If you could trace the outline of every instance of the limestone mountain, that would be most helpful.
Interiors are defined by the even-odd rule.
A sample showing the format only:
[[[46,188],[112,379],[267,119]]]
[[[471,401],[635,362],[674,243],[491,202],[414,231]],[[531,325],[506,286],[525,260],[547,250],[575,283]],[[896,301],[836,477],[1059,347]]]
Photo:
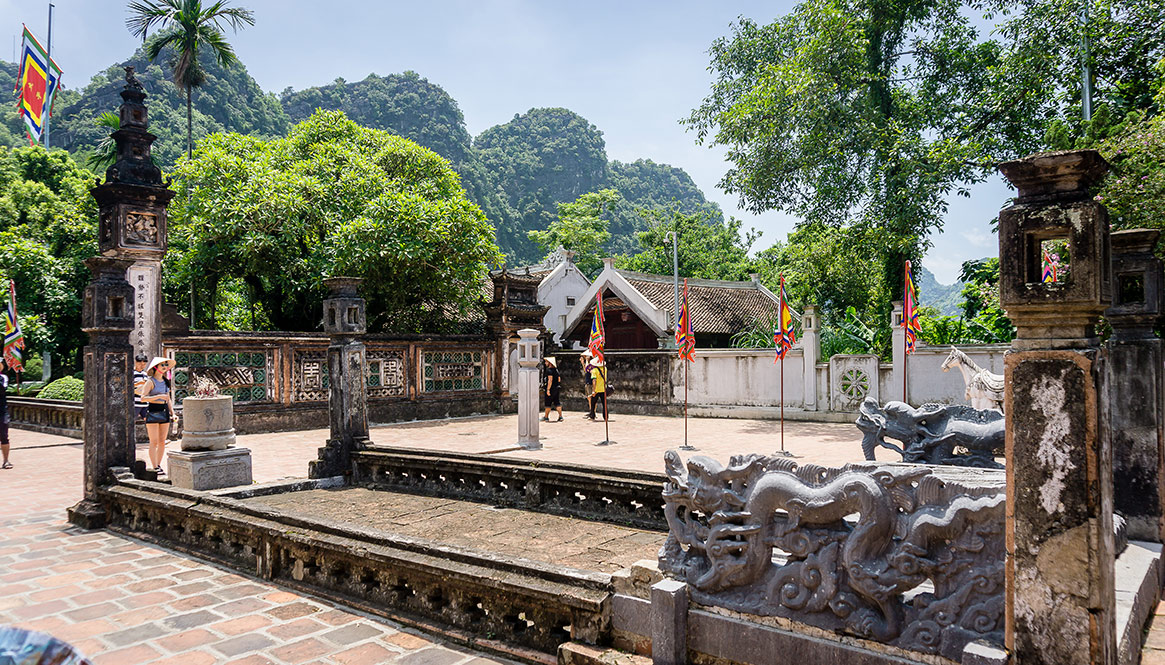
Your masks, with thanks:
[[[958,281],[949,285],[940,284],[934,274],[924,267],[919,265],[917,272],[917,285],[919,300],[921,305],[935,308],[940,314],[950,316],[959,316],[962,299],[961,293],[964,286],[963,282]]]

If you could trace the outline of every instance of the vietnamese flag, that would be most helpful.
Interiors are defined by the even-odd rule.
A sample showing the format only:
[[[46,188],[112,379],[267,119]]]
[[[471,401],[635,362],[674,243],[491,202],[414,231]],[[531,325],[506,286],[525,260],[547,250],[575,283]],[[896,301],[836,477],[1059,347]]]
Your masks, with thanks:
[[[21,110],[31,115],[31,119],[39,127],[42,123],[42,118],[47,92],[47,78],[35,58],[29,56],[25,63],[21,97]]]

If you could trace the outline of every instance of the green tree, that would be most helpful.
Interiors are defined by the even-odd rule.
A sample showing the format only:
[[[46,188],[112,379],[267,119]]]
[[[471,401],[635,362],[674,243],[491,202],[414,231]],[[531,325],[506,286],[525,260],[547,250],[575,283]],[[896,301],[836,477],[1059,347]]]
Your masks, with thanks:
[[[111,135],[120,129],[120,116],[112,111],[106,111],[95,119],[94,124],[111,134],[99,143],[86,159],[86,164],[90,167],[99,172],[114,164],[117,158],[116,149],[116,142]]]
[[[151,62],[168,49],[172,49],[171,70],[174,83],[185,90],[187,117],[187,154],[190,159],[193,154],[192,89],[204,85],[208,76],[199,61],[200,51],[205,48],[210,50],[220,65],[225,67],[238,62],[233,49],[223,35],[223,25],[228,25],[236,32],[245,25],[254,25],[254,14],[246,9],[226,6],[225,0],[219,0],[204,8],[201,0],[135,0],[129,4],[130,17],[125,21],[132,35],[144,38],[152,27],[158,26],[163,29],[146,44],[146,56]]]
[[[558,218],[551,222],[546,231],[529,231],[528,236],[545,252],[551,252],[560,246],[575,253],[575,263],[586,274],[594,276],[601,270],[604,249],[611,236],[608,230],[610,222],[606,217],[613,206],[621,200],[618,192],[610,189],[584,194],[572,202],[558,203]]]
[[[443,158],[405,139],[359,126],[338,112],[320,111],[293,127],[286,138],[267,140],[233,134],[214,134],[201,141],[194,159],[180,165],[175,174],[178,196],[172,206],[171,252],[166,259],[167,290],[181,297],[187,284],[197,283],[202,302],[199,324],[218,325],[217,299],[231,301],[242,288],[255,309],[255,322],[282,330],[308,330],[318,328],[323,278],[334,274],[364,277],[370,330],[392,332],[444,332],[476,306],[486,267],[501,259],[493,240],[493,231],[478,207],[467,200],[457,175]],[[238,326],[239,304],[227,316]],[[239,285],[223,292],[223,285]]]
[[[751,229],[741,235],[742,222],[734,218],[721,222],[710,221],[707,214],[695,213],[689,214],[672,207],[667,209],[651,208],[640,210],[648,229],[637,234],[641,251],[635,255],[623,257],[618,261],[620,268],[652,274],[673,274],[673,245],[670,233],[676,233],[679,277],[727,280],[746,280],[755,268],[748,252],[761,233]]]
[[[889,1],[877,0],[807,0],[767,27],[742,18],[729,36],[711,45],[711,69],[716,76],[711,93],[685,122],[702,143],[725,146],[731,167],[720,184],[753,211],[779,209],[798,215],[806,225],[859,226],[865,251],[877,257],[879,321],[887,317],[890,299],[900,294],[904,260],[921,256],[931,233],[940,229],[950,193],[967,194],[966,185],[985,179],[999,159],[1022,152],[1035,141],[1022,141],[1029,124],[1025,105],[999,95],[999,45],[981,38],[961,0]]]
[[[48,151],[39,146],[10,149],[0,146],[0,275],[15,281],[18,299],[18,311],[30,354],[50,350],[58,359],[57,374],[74,371],[81,366],[79,354],[86,338],[81,329],[81,295],[89,279],[89,272],[82,262],[97,253],[96,232],[96,205],[88,190],[93,181],[93,174],[82,168],[63,150]]]

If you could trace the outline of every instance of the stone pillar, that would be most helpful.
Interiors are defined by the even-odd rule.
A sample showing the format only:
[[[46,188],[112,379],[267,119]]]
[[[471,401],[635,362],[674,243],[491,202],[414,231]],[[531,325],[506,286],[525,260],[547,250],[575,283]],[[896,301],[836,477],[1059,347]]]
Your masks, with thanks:
[[[1093,327],[1110,302],[1110,261],[1107,211],[1088,192],[1106,172],[1107,164],[1095,150],[1037,154],[998,166],[1019,191],[1012,205],[1000,212],[1001,302],[1019,332],[1005,361],[1006,454],[1008,505],[1006,528],[1006,645],[1015,664],[1108,664],[1116,662],[1112,460],[1106,420],[1105,360]],[[1043,283],[1041,267],[1042,242],[1049,240],[1067,240],[1070,258],[1070,278],[1056,283]]]
[[[1114,503],[1115,511],[1126,518],[1129,538],[1162,543],[1165,469],[1165,358],[1161,339],[1155,336],[1154,328],[1163,310],[1162,263],[1153,253],[1160,235],[1159,230],[1137,229],[1112,233],[1113,305],[1104,313],[1114,332],[1107,344],[1109,360],[1110,427],[1113,449]]]
[[[519,368],[518,385],[518,445],[526,449],[540,449],[542,445],[539,438],[539,419],[541,395],[539,369],[542,357],[539,339],[540,330],[532,329],[523,329],[518,331],[521,340],[517,343]]]
[[[87,529],[99,528],[105,524],[106,512],[98,497],[98,488],[112,481],[112,467],[130,467],[135,457],[132,384],[132,349],[129,339],[133,323],[133,289],[124,278],[131,261],[104,257],[92,257],[85,262],[94,275],[83,296],[82,327],[89,336],[89,343],[83,350],[85,375],[83,436],[84,442],[83,499],[68,510],[68,519],[72,523]]]
[[[903,402],[909,403],[908,396],[902,393],[903,389],[903,378],[906,371],[905,330],[902,325],[904,305],[903,301],[893,301],[892,306],[891,320],[892,332],[891,338],[892,348],[892,383],[890,388],[889,395],[898,395]],[[876,373],[871,380],[876,380]]]
[[[820,323],[818,314],[814,305],[805,305],[802,317],[802,337],[801,342],[804,366],[803,371],[803,409],[810,411],[818,410],[817,399],[817,384],[816,367],[820,353]]]
[[[362,278],[334,277],[323,280],[331,293],[323,303],[324,327],[330,338],[328,350],[330,437],[326,446],[319,450],[319,459],[311,462],[308,476],[316,478],[351,474],[351,453],[369,443],[367,411],[367,359],[362,336],[366,332],[365,301],[357,294]]]
[[[156,137],[148,132],[148,118],[144,90],[133,74],[133,67],[126,67],[126,87],[121,91],[120,128],[111,135],[116,144],[116,162],[106,170],[104,183],[90,190],[99,205],[98,247],[103,255],[132,260],[126,277],[136,292],[131,300],[134,326],[131,341],[136,352],[152,357],[161,355],[161,261],[167,249],[167,206],[174,194],[163,182],[160,169],[151,161],[151,145]]]

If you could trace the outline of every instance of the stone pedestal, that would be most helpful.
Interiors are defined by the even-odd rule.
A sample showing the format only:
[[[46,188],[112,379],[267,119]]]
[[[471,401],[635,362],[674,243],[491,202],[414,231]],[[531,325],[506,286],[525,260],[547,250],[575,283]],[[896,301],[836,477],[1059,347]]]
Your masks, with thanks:
[[[368,444],[367,397],[367,363],[365,345],[361,339],[366,331],[365,301],[358,293],[361,278],[334,277],[324,280],[331,293],[324,301],[324,327],[330,338],[328,350],[330,435],[325,447],[319,449],[319,459],[310,462],[309,477],[317,478],[351,474],[351,452]]]
[[[195,490],[208,490],[252,484],[252,466],[250,449],[245,448],[231,447],[221,450],[195,451],[169,451],[168,456],[169,477],[174,487]]]
[[[188,396],[183,402],[183,433],[181,441],[181,450],[188,451],[223,450],[234,444],[236,440],[236,434],[233,425],[233,398],[229,395],[219,395],[212,397],[204,397]]]
[[[1155,336],[1154,327],[1163,310],[1162,263],[1153,253],[1160,234],[1158,230],[1138,229],[1115,232],[1111,235],[1113,276],[1113,305],[1105,313],[1114,332],[1107,344],[1109,359],[1110,408],[1109,412],[1113,449],[1113,465],[1115,510],[1127,520],[1129,538],[1162,543],[1165,465],[1165,359],[1161,339]]]
[[[68,511],[69,521],[85,528],[97,528],[104,525],[105,513],[97,493],[98,487],[112,481],[111,467],[130,467],[136,455],[133,435],[132,354],[129,338],[133,320],[133,289],[124,278],[130,261],[103,257],[92,257],[85,262],[93,274],[93,279],[85,291],[81,323],[90,340],[83,352],[85,373],[83,437],[84,441],[84,499]]]
[[[1000,170],[1020,189],[1014,204],[1000,212],[1001,301],[1019,334],[1005,361],[1006,389],[1005,400],[1008,509],[1006,529],[1006,644],[1015,665],[1110,664],[1116,660],[1112,459],[1106,419],[1106,359],[1093,332],[1096,320],[1109,304],[1108,218],[1103,206],[1093,201],[1088,189],[1104,174],[1106,164],[1095,151],[1040,154],[1000,165]],[[1069,244],[1071,277],[1065,282],[1043,283],[1039,258],[1043,240],[1064,239]]]
[[[542,358],[539,340],[540,331],[533,329],[523,329],[518,331],[521,340],[517,343],[519,368],[518,375],[518,445],[527,449],[541,449],[539,426],[540,402],[543,394],[540,388],[539,368]]]
[[[806,305],[802,314],[802,333],[801,344],[803,355],[803,408],[807,411],[814,411],[818,410],[817,399],[817,377],[816,366],[820,353],[820,321],[815,305]]]

